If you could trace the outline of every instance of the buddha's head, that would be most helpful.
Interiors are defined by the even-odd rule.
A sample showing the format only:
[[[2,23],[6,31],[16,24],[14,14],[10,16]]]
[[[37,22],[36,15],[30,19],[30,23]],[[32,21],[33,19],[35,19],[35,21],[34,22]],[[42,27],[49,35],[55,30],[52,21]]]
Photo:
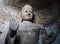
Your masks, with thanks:
[[[32,6],[27,4],[28,5],[25,5],[22,9],[21,15],[23,20],[29,21],[32,20],[33,16],[33,10]]]

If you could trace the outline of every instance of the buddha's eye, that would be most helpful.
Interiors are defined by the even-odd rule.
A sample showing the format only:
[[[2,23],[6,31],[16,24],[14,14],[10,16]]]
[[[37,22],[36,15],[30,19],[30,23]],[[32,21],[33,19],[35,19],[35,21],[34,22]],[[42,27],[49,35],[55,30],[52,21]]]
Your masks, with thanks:
[[[30,11],[28,12],[32,13],[34,12]]]
[[[33,13],[32,11],[31,13]]]

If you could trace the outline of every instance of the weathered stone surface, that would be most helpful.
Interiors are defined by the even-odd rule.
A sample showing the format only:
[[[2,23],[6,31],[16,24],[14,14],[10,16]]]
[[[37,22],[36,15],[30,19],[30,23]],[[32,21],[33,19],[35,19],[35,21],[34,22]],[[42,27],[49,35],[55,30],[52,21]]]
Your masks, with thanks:
[[[42,0],[29,0],[29,1],[26,1],[24,2],[24,0],[23,1],[17,0],[17,1],[15,0],[15,3],[14,0],[6,0],[6,1],[8,1],[9,3],[6,4],[6,3],[4,3],[2,2],[3,0],[0,0],[0,6],[1,8],[0,8],[0,19],[2,19],[2,20],[7,20],[9,16],[10,17],[10,15],[15,15],[15,16],[21,15],[19,14],[20,13],[20,8],[22,8],[24,4],[25,5],[27,2],[32,5],[34,8],[38,8],[38,9],[42,7],[42,8],[46,7],[48,5],[48,3],[43,2]],[[44,13],[45,14],[45,12],[47,11],[47,13],[48,15],[53,15],[54,18],[52,20],[57,20],[56,17],[54,17],[56,15],[57,16],[58,14],[57,14],[58,9],[57,9],[58,8],[58,6],[56,6],[56,3],[55,6],[53,7],[53,5],[49,7],[47,7],[48,8],[42,11],[42,13]],[[38,18],[39,16],[37,18],[38,18],[38,20],[37,23],[40,23],[40,18]],[[41,12],[37,11],[40,14]],[[39,1],[38,3],[35,2]],[[40,1],[42,1],[40,4]],[[47,4],[45,7],[45,4]],[[41,6],[41,5],[44,5],[44,6]],[[4,43],[3,41],[2,44]],[[59,39],[57,39],[59,41]],[[57,44],[57,41],[56,44]],[[5,0],[4,1],[5,2]],[[36,5],[38,5],[36,6]],[[1,16],[3,16],[1,17]],[[9,1],[10,1],[10,2]],[[21,3],[20,3],[21,2]],[[26,3],[25,2],[26,2]],[[43,3],[42,2],[43,2]],[[5,4],[5,5],[4,4]],[[59,37],[59,36],[58,36]],[[0,40],[1,40],[1,39]],[[0,42],[1,43],[1,42]]]
[[[36,11],[35,14],[35,22],[37,23],[48,24],[51,23],[49,24],[56,22],[58,20],[59,16],[57,11],[59,11],[58,8],[58,7],[57,3],[52,3],[54,4],[45,9]],[[38,20],[37,21],[37,19],[38,19]]]
[[[5,40],[8,32],[9,30],[9,23],[7,22],[3,23],[5,24],[0,25],[0,33],[1,31],[0,36],[0,44],[5,44]]]
[[[12,6],[14,6],[18,8],[22,7],[26,4],[29,4],[33,6],[33,8],[37,9],[36,8],[38,9],[39,7],[39,9],[47,7],[47,6],[53,2],[52,0],[5,0],[3,1]],[[36,7],[36,5],[37,5],[37,6]]]
[[[38,24],[28,23],[28,22],[26,22],[25,23],[23,22],[23,23],[20,23],[18,31],[17,31],[17,37],[18,37],[18,40],[16,39],[18,41],[19,40],[19,44],[21,43],[21,44],[37,44],[39,40],[42,42],[41,39],[43,39],[43,36],[45,36],[46,34],[45,31],[43,29],[42,30],[39,29],[43,28],[41,25]],[[39,34],[41,39],[38,39],[39,38]],[[16,41],[15,43],[17,43]],[[43,31],[42,30],[43,30]],[[42,32],[41,31],[42,31]],[[42,33],[43,33],[43,34]]]

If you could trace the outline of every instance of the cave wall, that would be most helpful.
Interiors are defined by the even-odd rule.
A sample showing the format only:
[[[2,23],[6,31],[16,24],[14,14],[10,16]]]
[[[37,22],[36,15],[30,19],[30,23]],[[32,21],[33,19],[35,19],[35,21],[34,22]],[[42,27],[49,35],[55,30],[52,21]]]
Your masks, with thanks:
[[[45,8],[53,3],[53,0],[4,0],[4,2],[5,2],[9,5],[14,6],[18,8],[22,8],[25,4],[29,4],[33,6],[33,8],[38,9],[40,9]]]
[[[0,9],[0,13],[1,15],[0,16],[3,16],[2,14],[5,14],[4,17],[5,18],[5,16],[12,15],[14,14],[14,15],[21,15],[19,14],[21,10],[20,10],[25,4],[29,4],[32,5],[33,8],[36,9],[35,14],[38,15],[42,12],[44,14],[46,13],[47,14],[53,15],[56,16],[59,19],[59,24],[60,24],[60,19],[59,16],[60,16],[60,3],[59,0],[3,0],[4,4],[3,7],[1,6],[1,4],[0,4],[0,7],[1,7]],[[10,8],[8,7],[7,6],[11,6]],[[1,8],[3,8],[3,12]],[[6,7],[4,5],[7,5]],[[1,2],[2,0],[0,0]],[[39,10],[38,12],[37,10]],[[55,3],[55,2],[57,2]],[[13,7],[11,8],[11,7]],[[60,25],[59,26],[60,27]],[[8,9],[7,8],[8,8]],[[18,11],[19,10],[19,11]],[[36,12],[37,11],[37,12]],[[7,15],[8,14],[8,15]],[[7,18],[6,18],[7,19]],[[56,18],[55,18],[56,19]],[[5,20],[5,19],[4,19]]]
[[[40,10],[40,11],[43,10],[44,12],[41,13],[45,13],[46,10],[48,14],[55,14],[56,15],[57,14],[58,17],[58,14],[60,14],[59,10],[60,11],[60,9],[59,8],[60,8],[58,1],[59,2],[58,0],[54,0],[54,1],[53,0],[3,0],[3,1],[1,0],[3,4],[3,7],[1,6],[1,8],[3,8],[3,11],[6,12],[7,14],[11,14],[11,15],[20,15],[21,8],[26,4],[29,4],[32,5],[32,6],[35,10]],[[58,8],[57,10],[55,8]],[[56,4],[54,4],[56,2]],[[9,7],[10,5],[11,7]],[[55,5],[56,7],[54,7]],[[48,9],[49,7],[50,9]],[[57,13],[57,11],[59,12]],[[8,5],[6,6],[6,5]],[[40,12],[39,13],[40,14]],[[58,3],[58,4],[57,3]],[[56,5],[57,5],[57,6]],[[59,7],[58,6],[59,6]],[[53,9],[54,8],[54,9]],[[48,10],[47,9],[48,9]],[[55,12],[55,13],[54,12]],[[36,14],[36,13],[35,14]]]

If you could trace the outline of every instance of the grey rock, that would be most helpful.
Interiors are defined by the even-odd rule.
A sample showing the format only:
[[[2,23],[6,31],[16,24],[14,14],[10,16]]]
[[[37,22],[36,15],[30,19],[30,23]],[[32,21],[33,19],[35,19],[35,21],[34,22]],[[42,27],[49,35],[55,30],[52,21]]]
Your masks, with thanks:
[[[0,33],[1,31],[0,36],[0,44],[5,44],[5,40],[9,29],[9,23],[7,22],[4,24],[0,25]]]

